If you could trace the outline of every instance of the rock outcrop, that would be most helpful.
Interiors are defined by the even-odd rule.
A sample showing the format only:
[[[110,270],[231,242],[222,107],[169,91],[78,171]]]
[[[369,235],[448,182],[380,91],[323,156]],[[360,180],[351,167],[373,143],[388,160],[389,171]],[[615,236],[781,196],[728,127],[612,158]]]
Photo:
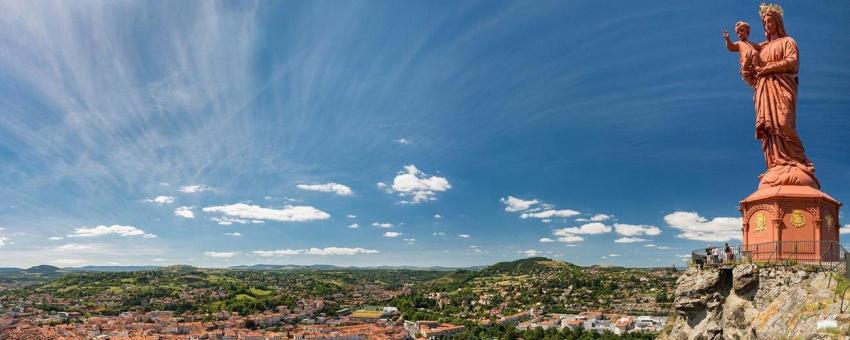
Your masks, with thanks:
[[[661,334],[661,338],[680,340],[747,339],[846,338],[850,327],[850,314],[840,312],[841,299],[835,299],[836,281],[830,272],[818,272],[803,266],[775,266],[760,267],[754,264],[742,264],[732,268],[723,269],[713,268],[700,269],[690,268],[678,279],[674,306],[677,315],[670,321],[670,327]],[[835,320],[838,327],[818,329],[818,321]]]

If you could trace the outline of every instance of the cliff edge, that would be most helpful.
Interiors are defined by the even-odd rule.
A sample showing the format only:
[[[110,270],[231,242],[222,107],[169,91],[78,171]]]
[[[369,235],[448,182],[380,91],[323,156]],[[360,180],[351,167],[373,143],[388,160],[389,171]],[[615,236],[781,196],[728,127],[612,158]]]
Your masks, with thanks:
[[[704,269],[690,268],[678,279],[674,306],[676,314],[659,338],[664,339],[686,340],[701,339],[818,339],[847,338],[850,333],[850,314],[847,310],[850,300],[844,302],[845,314],[841,310],[841,299],[836,297],[836,290],[847,284],[846,280],[831,272],[817,271],[813,268],[802,266],[758,266],[754,264],[742,264],[731,268],[708,268]]]

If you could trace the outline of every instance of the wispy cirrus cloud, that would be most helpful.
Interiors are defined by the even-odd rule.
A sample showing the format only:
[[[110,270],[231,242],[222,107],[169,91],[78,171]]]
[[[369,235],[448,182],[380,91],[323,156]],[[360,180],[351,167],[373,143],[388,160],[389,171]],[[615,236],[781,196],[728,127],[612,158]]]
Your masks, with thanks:
[[[101,225],[93,227],[83,227],[75,228],[73,233],[66,236],[71,238],[86,237],[95,237],[109,235],[114,235],[126,237],[140,236],[146,238],[156,238],[156,236],[134,226],[112,225],[110,226]]]
[[[374,249],[368,249],[357,247],[353,248],[341,247],[327,247],[325,248],[288,249],[272,250],[259,250],[252,252],[256,255],[264,257],[282,256],[303,255],[332,256],[348,256],[362,254],[376,254],[381,252]]]

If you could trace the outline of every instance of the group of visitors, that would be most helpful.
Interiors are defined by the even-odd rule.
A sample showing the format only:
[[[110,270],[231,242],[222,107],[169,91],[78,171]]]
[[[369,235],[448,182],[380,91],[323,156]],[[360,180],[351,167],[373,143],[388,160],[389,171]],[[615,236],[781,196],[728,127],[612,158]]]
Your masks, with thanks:
[[[711,265],[734,261],[735,257],[733,249],[728,243],[725,243],[722,252],[720,248],[713,246],[709,244],[705,249],[705,256],[698,256],[695,260],[697,265],[701,268],[703,264]]]

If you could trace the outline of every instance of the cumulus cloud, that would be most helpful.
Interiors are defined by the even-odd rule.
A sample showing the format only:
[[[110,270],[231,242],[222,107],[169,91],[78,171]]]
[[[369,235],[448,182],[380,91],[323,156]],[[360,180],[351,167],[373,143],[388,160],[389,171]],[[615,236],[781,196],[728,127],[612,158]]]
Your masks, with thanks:
[[[351,214],[349,214],[345,217],[349,218],[353,218],[352,219],[357,217],[358,216]]]
[[[287,205],[282,209],[266,208],[255,205],[251,205],[242,203],[230,204],[232,205],[214,206],[206,207],[202,209],[204,212],[221,213],[228,216],[242,219],[261,220],[267,220],[287,222],[300,222],[316,220],[322,220],[330,218],[330,215],[325,212],[311,206],[295,206]]]
[[[505,206],[505,211],[510,212],[519,212],[526,211],[530,209],[535,205],[541,202],[535,199],[529,200],[524,200],[510,195],[506,198],[501,198],[500,200]]]
[[[179,190],[180,192],[187,193],[195,193],[212,190],[212,188],[205,185],[202,185],[198,184],[200,185],[191,185],[181,186]]]
[[[564,234],[566,235],[560,236],[557,238],[558,242],[565,243],[573,243],[580,242],[584,240],[581,236],[569,234]]]
[[[156,236],[152,234],[145,233],[145,231],[136,227],[132,226],[113,225],[111,226],[100,225],[95,227],[83,227],[75,228],[74,232],[66,236],[71,237],[94,237],[108,235],[112,234],[124,237],[139,236],[147,238],[155,238]]]
[[[9,240],[8,238],[4,237],[0,237],[0,247],[2,247],[6,245]]]
[[[463,238],[470,238],[471,236],[467,234],[458,234],[458,237]]]
[[[394,224],[390,223],[385,223],[373,222],[372,225],[373,226],[381,228],[390,228],[394,227]]]
[[[146,198],[145,202],[161,205],[170,204],[174,203],[175,199],[175,198],[171,196],[167,196],[162,195],[147,199]]]
[[[672,228],[679,229],[680,233],[677,237],[692,240],[712,242],[727,241],[735,239],[741,240],[742,236],[741,228],[743,224],[741,217],[719,217],[709,220],[694,212],[678,211],[664,216],[665,222]]]
[[[355,229],[359,228],[359,224],[358,223],[354,223],[349,225],[346,227],[350,229]]]
[[[579,227],[573,227],[557,229],[553,232],[557,236],[563,236],[567,234],[578,235],[583,234],[587,234],[592,235],[597,234],[608,233],[612,231],[611,227],[601,223],[595,222],[585,224]]]
[[[614,224],[614,228],[617,233],[624,236],[637,236],[641,235],[654,236],[661,234],[661,230],[655,226],[645,225],[616,224]]]
[[[842,234],[850,234],[850,224],[848,224],[843,227],[844,228],[840,228],[839,233]]]
[[[414,244],[416,240],[415,238],[406,238],[404,239],[403,240],[403,241],[409,244]]]
[[[237,232],[231,232],[229,233],[224,233],[225,236],[238,237],[244,236],[241,233]]]
[[[436,200],[436,196],[438,192],[444,192],[453,188],[446,178],[437,176],[429,176],[425,173],[419,170],[416,165],[406,165],[402,171],[398,172],[391,186],[382,182],[378,184],[378,188],[390,193],[395,193],[404,198],[400,203],[409,204],[416,204]]]
[[[196,216],[194,216],[193,207],[186,206],[182,206],[177,208],[174,210],[174,215],[179,216],[177,217],[188,218],[192,219]]]
[[[209,252],[204,252],[204,255],[208,257],[217,258],[230,258],[238,254],[235,252],[215,252],[207,251]]]
[[[398,232],[386,232],[382,235],[385,237],[390,238],[395,238],[402,235],[402,233]]]
[[[431,235],[436,236],[444,236],[446,235],[445,232],[435,232]]]
[[[622,237],[617,239],[613,242],[618,243],[631,243],[642,242],[649,241],[646,239],[634,237]]]
[[[47,239],[54,241],[63,240],[64,238],[65,237],[57,236],[53,236],[55,237],[50,237]]]
[[[443,217],[439,214],[435,214],[433,217],[437,219],[439,219]]]
[[[539,242],[544,243],[549,243],[554,242],[554,240],[550,238],[544,237],[545,238],[541,238],[540,237]]]
[[[599,222],[607,220],[611,218],[609,215],[603,214],[597,214],[593,216],[588,220],[595,222]]]
[[[354,194],[351,188],[345,185],[336,183],[326,183],[324,184],[301,184],[297,185],[297,188],[307,191],[326,192],[332,192],[338,195],[343,196],[350,196]]]
[[[410,144],[412,142],[409,140],[404,138],[400,138],[393,141],[399,144],[406,145]]]
[[[608,257],[618,257],[622,255],[616,254],[609,254]]]
[[[380,252],[378,250],[361,248],[329,247],[324,248],[292,249],[268,250],[259,250],[252,252],[256,255],[264,257],[299,255],[337,256],[348,255],[346,256],[361,254],[376,254]]]
[[[87,244],[78,244],[70,243],[72,244],[67,244],[60,246],[57,247],[53,249],[54,251],[65,252],[74,252],[94,250],[95,246]]]

